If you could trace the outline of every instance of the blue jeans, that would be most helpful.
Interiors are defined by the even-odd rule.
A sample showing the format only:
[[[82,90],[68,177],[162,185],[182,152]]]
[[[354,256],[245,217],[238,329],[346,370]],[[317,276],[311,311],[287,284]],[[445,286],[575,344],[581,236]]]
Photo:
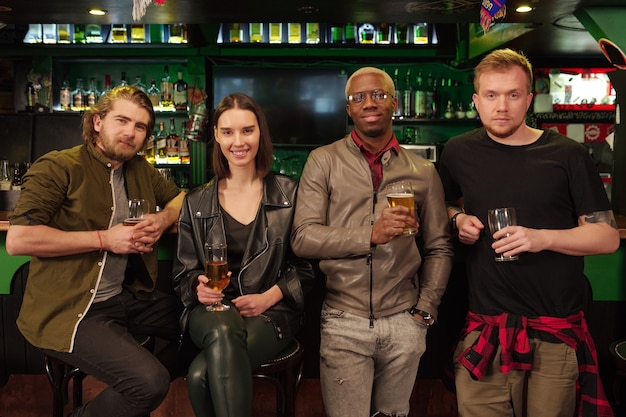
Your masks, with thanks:
[[[168,392],[170,381],[170,372],[151,352],[140,345],[132,334],[158,336],[169,341],[169,353],[175,353],[179,334],[177,303],[177,297],[156,292],[157,300],[149,301],[137,300],[129,291],[125,290],[120,294],[102,302],[93,304],[84,318],[79,324],[72,353],[41,349],[47,355],[58,358],[79,368],[108,386],[92,400],[74,411],[72,416],[109,417],[133,417],[145,415],[159,406]]]
[[[360,317],[331,307],[324,303],[321,314],[320,379],[326,413],[330,417],[368,417],[380,414],[390,416],[407,416],[409,412],[409,403],[416,377],[420,359],[426,348],[426,326],[406,311],[390,316],[375,319],[373,329],[368,318]]]

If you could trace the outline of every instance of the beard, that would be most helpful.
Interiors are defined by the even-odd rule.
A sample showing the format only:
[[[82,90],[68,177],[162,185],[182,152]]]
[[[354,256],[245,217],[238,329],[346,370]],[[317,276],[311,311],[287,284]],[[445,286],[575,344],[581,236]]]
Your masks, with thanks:
[[[110,160],[120,162],[125,162],[133,158],[137,154],[138,150],[132,149],[124,149],[120,150],[116,149],[117,142],[111,141],[103,141],[99,139],[96,142],[96,146],[101,152],[104,156]]]
[[[500,139],[505,139],[514,134],[520,127],[523,123],[523,121],[516,125],[517,126],[504,127],[501,129],[496,129],[492,126],[488,125],[484,125],[486,130],[491,136],[496,137]]]

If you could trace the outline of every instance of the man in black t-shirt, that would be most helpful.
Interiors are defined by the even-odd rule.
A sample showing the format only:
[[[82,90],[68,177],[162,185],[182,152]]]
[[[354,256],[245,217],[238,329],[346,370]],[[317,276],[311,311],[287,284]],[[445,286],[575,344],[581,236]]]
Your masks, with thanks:
[[[610,416],[612,412],[598,379],[595,350],[582,311],[588,296],[588,283],[584,275],[583,256],[615,252],[619,245],[619,235],[611,207],[593,162],[582,145],[558,133],[531,128],[525,124],[525,117],[532,100],[532,67],[523,55],[507,48],[489,53],[475,68],[473,100],[484,127],[451,139],[445,147],[440,164],[440,173],[449,207],[448,214],[460,242],[467,245],[467,268],[469,288],[469,311],[465,328],[455,352],[455,378],[460,416],[527,416],[540,417],[573,416],[576,409],[585,409],[585,415]],[[492,234],[487,226],[487,210],[501,207],[514,207],[517,213],[517,226],[509,226]],[[495,254],[519,257],[515,261],[495,262]]]

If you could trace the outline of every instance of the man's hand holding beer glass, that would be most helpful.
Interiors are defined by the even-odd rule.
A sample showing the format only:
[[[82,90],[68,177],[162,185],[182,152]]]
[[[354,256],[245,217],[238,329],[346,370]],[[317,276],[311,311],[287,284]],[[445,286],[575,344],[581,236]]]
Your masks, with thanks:
[[[375,223],[372,232],[371,240],[373,244],[384,244],[398,236],[412,236],[417,233],[419,225],[415,216],[414,194],[410,182],[399,182],[388,185],[385,190],[385,193],[389,206],[382,211],[381,215]]]

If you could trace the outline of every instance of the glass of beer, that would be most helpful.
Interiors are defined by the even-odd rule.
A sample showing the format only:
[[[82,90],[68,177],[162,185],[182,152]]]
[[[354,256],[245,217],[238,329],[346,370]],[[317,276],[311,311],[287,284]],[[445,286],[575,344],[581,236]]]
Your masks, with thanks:
[[[227,257],[227,245],[224,243],[205,243],[205,275],[208,279],[207,285],[212,289],[220,292],[227,287],[230,281],[230,274],[228,270]],[[219,301],[206,307],[206,311],[223,311],[228,310],[231,306],[220,303]]]
[[[517,225],[516,212],[514,208],[507,207],[509,208],[497,208],[488,210],[488,222],[492,235],[505,227]],[[495,255],[495,260],[499,262],[506,261],[514,261],[519,259],[518,255],[506,257],[501,253]]]
[[[144,199],[128,199],[128,217],[124,220],[123,224],[126,226],[131,226],[135,225],[144,219],[145,215],[149,214],[150,210],[148,201]]]
[[[410,212],[415,214],[415,205],[414,194],[410,182],[403,181],[401,182],[397,182],[387,185],[386,192],[387,200],[390,207],[401,206],[407,207],[410,211]],[[411,225],[406,224],[403,230],[403,236],[410,236],[417,233],[417,228]]]

